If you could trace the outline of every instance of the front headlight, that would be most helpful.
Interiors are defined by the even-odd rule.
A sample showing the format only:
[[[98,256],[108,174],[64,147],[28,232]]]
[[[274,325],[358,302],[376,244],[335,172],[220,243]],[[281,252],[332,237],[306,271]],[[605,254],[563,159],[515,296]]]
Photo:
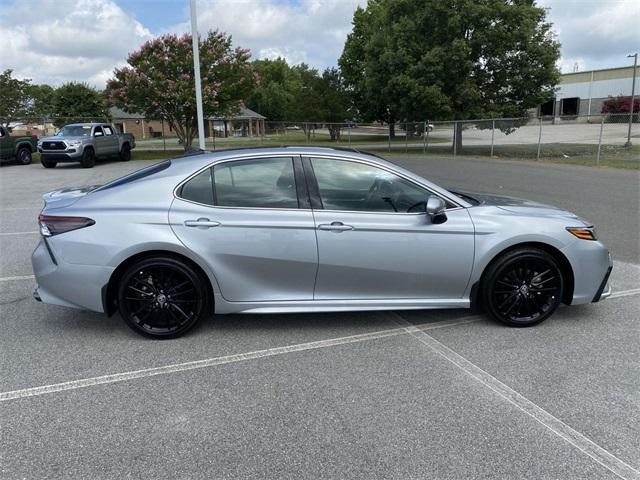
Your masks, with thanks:
[[[42,146],[42,142],[40,139],[37,143],[37,148],[41,148]]]
[[[81,145],[82,143],[82,141],[77,140],[73,140],[71,141],[66,141],[65,143],[70,147],[77,147]]]
[[[587,240],[597,240],[595,229],[592,227],[566,227],[566,230],[576,237],[580,239]]]

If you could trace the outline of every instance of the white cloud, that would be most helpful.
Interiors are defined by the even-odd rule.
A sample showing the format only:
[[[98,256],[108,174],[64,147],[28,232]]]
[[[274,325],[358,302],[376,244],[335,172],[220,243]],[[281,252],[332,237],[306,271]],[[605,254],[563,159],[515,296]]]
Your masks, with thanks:
[[[562,45],[561,51],[562,55],[560,65],[563,72],[572,72],[576,61],[580,70],[613,67],[630,64],[627,54],[636,52],[640,46],[640,33],[638,29],[638,20],[640,16],[640,0],[540,0],[540,5],[549,8],[548,19],[554,23],[554,29]]]
[[[254,58],[273,58],[281,56],[294,63],[305,62],[320,69],[335,65],[342,51],[347,34],[351,31],[351,23],[356,6],[366,4],[366,0],[304,0],[294,3],[285,3],[275,0],[199,0],[197,5],[198,13],[198,27],[200,32],[217,29],[232,35],[235,45],[251,49]],[[189,23],[183,22],[171,27],[169,31],[179,32],[190,31]]]
[[[102,88],[115,66],[122,65],[128,53],[138,48],[141,43],[152,37],[152,33],[139,22],[127,14],[112,0],[43,0],[35,2],[18,1],[12,5],[4,5],[0,25],[0,36],[3,40],[3,49],[0,57],[3,68],[13,68],[15,76],[33,79],[34,83],[46,83],[58,85],[66,81],[86,81],[93,85]]]

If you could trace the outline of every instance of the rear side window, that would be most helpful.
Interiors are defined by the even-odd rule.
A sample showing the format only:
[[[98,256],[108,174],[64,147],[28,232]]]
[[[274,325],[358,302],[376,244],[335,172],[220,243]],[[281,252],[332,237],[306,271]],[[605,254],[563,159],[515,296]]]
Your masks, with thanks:
[[[183,185],[180,193],[180,197],[187,200],[208,205],[214,205],[214,201],[212,177],[212,169],[208,168],[191,179]]]
[[[103,128],[106,135],[108,136],[113,134],[113,132],[110,126],[104,126]]]

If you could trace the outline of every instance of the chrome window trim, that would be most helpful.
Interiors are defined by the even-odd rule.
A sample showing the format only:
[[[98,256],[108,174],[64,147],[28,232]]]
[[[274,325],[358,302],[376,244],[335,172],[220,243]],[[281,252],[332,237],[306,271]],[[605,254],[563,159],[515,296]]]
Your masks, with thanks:
[[[265,158],[291,158],[292,160],[296,157],[301,158],[324,158],[342,161],[350,161],[367,165],[387,171],[404,179],[440,198],[456,205],[455,207],[448,208],[444,211],[452,211],[467,208],[454,199],[439,192],[435,192],[427,186],[418,182],[411,178],[384,165],[357,158],[332,154],[316,153],[305,153],[277,154],[264,152],[258,154],[254,153],[242,155],[232,156],[215,160],[190,175],[179,183],[173,190],[174,199],[178,199],[190,203],[211,208],[253,210],[288,211],[320,211],[357,214],[384,215],[426,215],[426,212],[383,212],[342,210],[318,209],[284,208],[220,206],[204,204],[183,198],[178,195],[179,189],[187,182],[207,169],[223,163]]]

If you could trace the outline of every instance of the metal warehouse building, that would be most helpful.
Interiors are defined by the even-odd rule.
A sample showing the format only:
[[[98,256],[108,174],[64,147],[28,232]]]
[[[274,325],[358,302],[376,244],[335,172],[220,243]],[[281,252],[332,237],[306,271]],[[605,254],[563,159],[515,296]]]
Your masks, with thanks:
[[[603,103],[610,96],[630,96],[632,90],[633,66],[623,67],[562,74],[555,98],[541,105],[538,110],[538,115],[561,117],[584,116],[586,121],[590,115],[600,115]],[[636,83],[635,90],[637,96],[640,92],[640,65],[636,73]]]

